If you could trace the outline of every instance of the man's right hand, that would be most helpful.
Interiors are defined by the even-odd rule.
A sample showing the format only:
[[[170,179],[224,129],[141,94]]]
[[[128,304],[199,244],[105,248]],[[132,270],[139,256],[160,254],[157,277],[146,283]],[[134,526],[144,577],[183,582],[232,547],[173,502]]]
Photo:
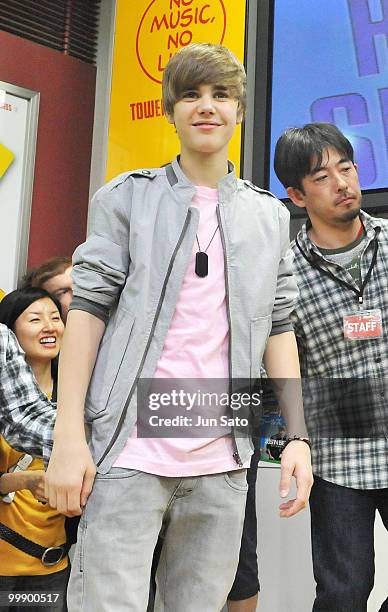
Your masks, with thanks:
[[[55,442],[46,474],[45,485],[45,495],[50,506],[69,517],[80,515],[86,503],[93,486],[96,470],[89,448],[85,440],[74,441],[70,435],[64,442]]]

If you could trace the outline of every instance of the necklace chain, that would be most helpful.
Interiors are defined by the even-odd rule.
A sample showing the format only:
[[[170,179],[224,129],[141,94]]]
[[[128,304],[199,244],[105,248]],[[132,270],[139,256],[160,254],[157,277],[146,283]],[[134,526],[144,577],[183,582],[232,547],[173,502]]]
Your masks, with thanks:
[[[218,224],[206,248],[204,251],[201,251],[200,243],[199,242],[198,236],[196,233],[196,238],[199,252],[202,252],[207,253],[207,251],[211,244],[219,228],[219,226]]]

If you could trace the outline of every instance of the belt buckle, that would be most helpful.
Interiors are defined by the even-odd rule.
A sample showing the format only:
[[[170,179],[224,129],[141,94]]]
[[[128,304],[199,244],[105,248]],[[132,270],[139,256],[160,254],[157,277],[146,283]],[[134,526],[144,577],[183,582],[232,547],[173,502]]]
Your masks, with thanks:
[[[41,560],[42,564],[45,566],[51,566],[55,565],[61,561],[63,557],[64,553],[64,547],[62,546],[53,546],[46,549],[45,550],[42,555]],[[46,556],[53,551],[58,551],[59,553],[58,559],[54,561],[48,561],[46,560]]]

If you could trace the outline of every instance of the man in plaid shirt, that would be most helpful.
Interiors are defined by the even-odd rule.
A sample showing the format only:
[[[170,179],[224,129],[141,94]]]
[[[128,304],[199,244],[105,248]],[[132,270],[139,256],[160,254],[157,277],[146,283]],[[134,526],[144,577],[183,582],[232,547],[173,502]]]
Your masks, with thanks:
[[[377,509],[388,529],[388,452],[385,386],[384,379],[388,366],[388,331],[384,322],[388,317],[388,221],[371,217],[360,210],[361,192],[351,144],[333,124],[316,123],[287,130],[278,141],[275,153],[275,170],[293,203],[306,210],[309,218],[292,245],[295,257],[294,270],[300,293],[292,318],[298,342],[302,376],[306,379],[305,410],[309,432],[313,440],[313,458],[314,484],[310,500],[314,574],[318,586],[313,612],[366,612],[368,598],[374,583],[374,522]],[[388,610],[388,598],[380,607],[380,612]]]
[[[52,435],[55,419],[55,409],[38,387],[31,371],[13,333],[4,325],[0,323],[0,432],[15,449],[38,456],[42,456],[48,461],[52,443]]]

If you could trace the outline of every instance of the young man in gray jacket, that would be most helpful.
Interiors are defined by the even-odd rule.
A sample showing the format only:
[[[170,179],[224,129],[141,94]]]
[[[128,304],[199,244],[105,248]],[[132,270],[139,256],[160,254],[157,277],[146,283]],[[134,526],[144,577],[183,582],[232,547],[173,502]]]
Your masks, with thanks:
[[[51,505],[68,514],[79,514],[84,505],[68,597],[69,612],[103,610],[119,612],[129,609],[142,612],[146,609],[152,555],[162,524],[164,531],[164,543],[157,574],[156,610],[216,612],[222,608],[234,578],[239,554],[247,486],[246,471],[252,451],[248,430],[239,432],[233,421],[225,430],[195,436],[194,426],[172,438],[166,426],[161,437],[156,427],[143,438],[141,409],[135,410],[141,382],[150,378],[157,388],[163,381],[194,382],[217,380],[217,386],[240,394],[239,380],[258,379],[263,356],[268,373],[274,378],[286,379],[283,403],[291,436],[305,436],[300,396],[287,391],[299,374],[296,344],[289,318],[297,292],[291,269],[287,210],[273,196],[237,178],[227,156],[229,141],[245,110],[245,71],[235,57],[221,45],[197,44],[182,48],[170,61],[163,76],[163,97],[165,114],[180,136],[181,155],[165,168],[126,172],[101,189],[93,200],[90,237],[74,252],[74,300],[68,316],[59,376],[59,402],[53,454],[47,474],[47,493]],[[284,454],[280,495],[287,496],[292,474],[297,478],[298,497],[281,504],[281,516],[292,516],[306,504],[311,484],[310,451],[304,439],[292,440]],[[183,399],[177,408],[169,407],[169,417],[188,415]],[[84,411],[91,424],[90,451],[86,443],[83,425]]]

